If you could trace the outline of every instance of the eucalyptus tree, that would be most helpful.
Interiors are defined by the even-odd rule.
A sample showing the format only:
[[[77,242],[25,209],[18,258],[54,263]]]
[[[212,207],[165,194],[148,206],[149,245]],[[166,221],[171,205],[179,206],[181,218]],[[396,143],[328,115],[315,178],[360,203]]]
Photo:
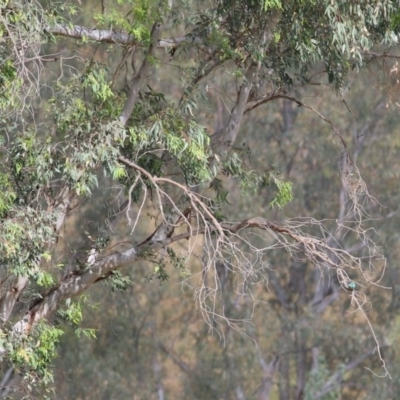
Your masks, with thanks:
[[[333,270],[343,291],[352,293],[351,300],[363,317],[363,295],[348,274],[370,282],[364,268],[382,260],[363,225],[363,204],[370,195],[337,125],[298,97],[299,90],[308,85],[322,85],[340,95],[350,71],[358,70],[379,57],[391,57],[390,48],[397,43],[399,7],[395,1],[350,1],[211,1],[205,2],[127,1],[90,3],[90,11],[72,2],[4,0],[0,2],[0,76],[1,142],[0,245],[2,285],[0,309],[2,361],[33,382],[51,380],[51,364],[62,329],[54,320],[54,316],[75,326],[77,330],[91,336],[92,331],[79,329],[83,302],[72,300],[100,282],[108,282],[117,290],[130,283],[122,271],[146,259],[155,279],[167,280],[169,265],[175,265],[195,291],[197,303],[205,321],[213,330],[224,324],[241,329],[225,313],[219,297],[222,276],[219,266],[228,259],[228,273],[240,276],[236,295],[243,296],[266,277],[269,251],[280,250],[296,258],[301,254],[317,268]],[[240,185],[244,193],[257,196],[262,188],[269,187],[269,209],[285,207],[292,200],[292,185],[269,166],[255,171],[248,161],[249,149],[236,143],[242,123],[256,109],[283,98],[322,117],[332,127],[342,158],[340,173],[344,199],[338,217],[324,225],[316,219],[299,218],[271,221],[267,215],[249,215],[240,220],[225,214],[230,185]],[[339,239],[348,231],[369,248],[368,257],[357,257],[342,248]],[[92,210],[92,221],[73,218],[82,210]],[[83,250],[71,239],[80,236],[86,239]],[[98,209],[109,205],[111,215],[103,216]],[[125,237],[113,233],[124,222]],[[376,342],[384,373],[388,373]]]

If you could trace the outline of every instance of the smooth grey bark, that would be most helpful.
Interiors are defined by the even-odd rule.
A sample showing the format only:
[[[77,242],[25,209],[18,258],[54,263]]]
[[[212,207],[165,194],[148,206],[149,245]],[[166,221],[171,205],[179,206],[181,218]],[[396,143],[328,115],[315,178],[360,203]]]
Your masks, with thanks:
[[[14,330],[28,333],[32,326],[56,310],[62,300],[78,295],[88,289],[94,283],[98,280],[105,278],[108,273],[116,269],[129,265],[137,259],[137,252],[135,248],[131,248],[123,252],[119,252],[103,258],[92,265],[90,269],[80,274],[73,271],[60,282],[57,287],[53,288],[47,293],[43,294],[41,299],[30,307],[25,317],[14,325]]]
[[[8,321],[16,303],[19,297],[22,293],[27,285],[29,280],[27,276],[17,276],[13,281],[9,287],[1,303],[0,310],[0,326],[3,327],[4,323]]]
[[[45,30],[54,35],[78,39],[82,39],[87,38],[99,42],[110,43],[131,46],[139,44],[135,36],[122,32],[116,32],[112,30],[93,29],[77,25],[69,25],[55,24],[57,25],[47,27]],[[180,36],[182,37],[158,39],[156,43],[156,47],[161,48],[173,48],[184,42],[197,43],[201,43],[201,39],[191,36]]]

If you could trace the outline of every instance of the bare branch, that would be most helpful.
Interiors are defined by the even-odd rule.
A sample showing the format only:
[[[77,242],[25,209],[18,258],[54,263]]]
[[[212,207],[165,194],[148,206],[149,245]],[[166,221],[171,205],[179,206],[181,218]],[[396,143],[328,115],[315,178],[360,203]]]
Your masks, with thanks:
[[[341,367],[339,371],[333,374],[326,382],[322,389],[315,393],[313,398],[318,399],[322,397],[326,394],[335,389],[339,384],[341,379],[346,372],[351,370],[355,368],[359,365],[366,359],[373,354],[370,352],[366,352],[353,360],[347,364],[343,367]]]
[[[172,350],[167,348],[163,343],[159,343],[160,348],[169,356],[170,356],[173,362],[178,366],[179,366],[182,371],[190,373],[194,373],[193,372],[189,365],[178,357]]]
[[[21,378],[18,373],[17,375],[13,367],[9,367],[6,371],[1,381],[0,386],[0,398],[9,398],[8,395],[13,392],[17,391],[17,388],[16,381]]]
[[[106,257],[100,259],[96,262],[87,270],[82,273],[73,271],[59,283],[57,287],[53,288],[36,303],[31,306],[23,327],[23,331],[28,332],[33,325],[49,315],[57,309],[61,301],[67,298],[73,297],[85,291],[98,280],[102,279],[110,272],[119,268],[130,265],[138,258],[137,251],[134,247],[122,252],[118,252]]]
[[[264,104],[281,98],[286,99],[286,94],[284,89],[282,88],[270,92],[263,96],[259,98],[255,99],[252,99],[248,102],[253,102],[255,103],[246,108],[245,113],[245,114]]]
[[[129,119],[131,115],[138,97],[140,88],[141,87],[146,76],[148,70],[151,64],[151,58],[154,57],[157,45],[161,30],[161,24],[157,22],[153,26],[151,34],[151,41],[148,52],[142,64],[138,73],[134,78],[132,82],[129,95],[123,110],[119,119],[122,124],[125,125]]]
[[[218,153],[222,155],[226,155],[236,139],[243,118],[250,93],[258,68],[256,65],[251,65],[247,70],[243,79],[244,80],[241,86],[234,106],[231,112],[229,119],[224,128],[214,133],[211,137],[211,143]]]
[[[371,60],[380,59],[378,58],[400,59],[400,56],[386,52],[380,53],[372,51],[367,51],[362,53],[360,53],[366,56],[371,56]]]
[[[262,382],[257,394],[257,398],[260,400],[267,400],[270,398],[270,394],[273,387],[273,379],[279,365],[279,357],[274,357],[271,362],[267,364],[267,363],[263,357],[260,350],[258,350],[259,360],[263,373],[263,377]]]
[[[94,40],[98,42],[111,43],[130,46],[135,45],[140,45],[134,35],[130,35],[122,32],[116,32],[112,30],[106,30],[86,28],[86,27],[75,25],[64,25],[58,24],[52,27],[47,27],[46,31],[52,34],[71,38],[82,39],[86,38]],[[195,43],[201,43],[201,39],[191,36],[182,36],[182,37],[158,39],[156,43],[156,48],[173,48],[184,42]]]
[[[227,154],[234,143],[237,137],[242,120],[246,110],[246,108],[254,81],[256,78],[261,66],[260,62],[256,63],[252,63],[247,69],[244,75],[242,84],[239,91],[234,107],[232,108],[230,117],[224,128],[214,133],[211,138],[211,143],[218,153],[223,156]],[[263,37],[261,45],[261,50],[266,51],[273,37],[273,31],[281,16],[281,11],[276,11],[271,17],[269,24],[266,28]]]

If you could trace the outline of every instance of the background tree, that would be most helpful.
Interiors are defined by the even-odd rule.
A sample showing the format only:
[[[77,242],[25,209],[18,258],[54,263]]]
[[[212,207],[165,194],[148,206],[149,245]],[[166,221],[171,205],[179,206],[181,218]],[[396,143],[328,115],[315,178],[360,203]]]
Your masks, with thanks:
[[[367,212],[374,203],[355,163],[377,118],[365,121],[365,134],[356,137],[355,145],[349,149],[348,127],[320,113],[318,106],[305,101],[316,86],[334,90],[342,98],[356,70],[382,58],[396,58],[390,47],[397,42],[398,7],[390,2],[287,2],[273,1],[257,2],[139,2],[101,3],[81,11],[73,3],[5,1],[1,3],[0,48],[1,64],[2,160],[0,182],[2,294],[1,301],[2,356],[5,367],[4,394],[9,392],[14,370],[30,383],[20,389],[30,392],[32,383],[52,380],[50,364],[66,324],[78,332],[93,337],[94,331],[80,327],[85,297],[76,298],[93,287],[108,282],[114,290],[125,289],[132,281],[142,286],[131,293],[143,310],[134,316],[137,348],[148,312],[157,307],[159,291],[151,299],[141,279],[167,281],[171,265],[178,269],[184,288],[193,292],[206,327],[226,341],[220,352],[232,383],[240,382],[237,367],[246,357],[229,357],[228,349],[235,345],[233,331],[258,338],[256,330],[243,323],[253,317],[251,305],[262,299],[266,282],[281,312],[275,330],[285,334],[268,339],[267,353],[274,347],[281,349],[270,361],[259,351],[259,398],[267,398],[272,389],[272,376],[278,368],[283,379],[279,386],[280,398],[320,397],[337,389],[343,374],[358,365],[366,356],[362,355],[339,366],[325,366],[325,353],[309,337],[309,327],[321,325],[320,315],[341,293],[349,295],[360,329],[369,328],[365,286],[380,277],[385,261],[378,249]],[[292,172],[299,153],[318,151],[327,139],[322,135],[303,135],[311,142],[291,139],[293,125],[299,113],[297,106],[326,122],[326,136],[333,134],[335,146],[325,146],[322,156],[340,159],[336,174],[330,168],[321,183],[333,191],[339,208],[332,208],[332,197],[319,202],[311,190],[314,184],[306,175],[317,167],[312,159],[301,157],[307,167],[299,173]],[[198,382],[203,363],[199,358],[196,368],[183,361],[159,339],[156,324],[148,327],[145,346],[152,350],[153,383],[144,381],[150,394],[155,384],[162,394],[161,352]],[[249,131],[250,117],[269,102],[271,112],[266,122],[277,129],[267,135],[268,159],[252,165],[252,150],[259,148],[265,137]],[[254,396],[254,390],[233,384],[224,387],[208,382],[191,388],[193,396],[202,397],[196,390],[207,388],[207,397]],[[230,203],[236,186],[262,207],[257,216],[243,206],[239,213]],[[388,374],[376,331],[369,330],[370,344],[384,376]],[[297,382],[295,391],[290,384],[290,358],[281,357],[296,345]],[[306,218],[295,202],[286,207],[287,219],[279,210],[303,189],[305,206],[312,215]],[[295,185],[280,176],[272,164],[278,159]],[[306,385],[306,371],[311,356],[314,367]],[[385,102],[381,99],[374,108],[378,116]],[[98,318],[104,315],[106,304],[99,304]],[[196,337],[199,343],[207,339],[202,333]],[[135,272],[124,277],[123,267]],[[331,312],[326,320],[336,326]],[[286,266],[277,272],[273,264]]]

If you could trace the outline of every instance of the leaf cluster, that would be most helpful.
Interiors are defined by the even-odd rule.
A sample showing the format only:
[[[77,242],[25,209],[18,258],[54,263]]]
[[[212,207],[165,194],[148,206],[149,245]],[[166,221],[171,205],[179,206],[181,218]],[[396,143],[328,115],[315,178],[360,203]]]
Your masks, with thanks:
[[[25,374],[29,379],[28,389],[34,386],[47,385],[53,381],[53,372],[51,364],[56,355],[57,345],[61,337],[65,333],[58,327],[50,325],[44,321],[37,325],[32,333],[28,336],[23,336],[19,338],[15,337],[4,343],[9,354],[9,358],[17,372]]]

